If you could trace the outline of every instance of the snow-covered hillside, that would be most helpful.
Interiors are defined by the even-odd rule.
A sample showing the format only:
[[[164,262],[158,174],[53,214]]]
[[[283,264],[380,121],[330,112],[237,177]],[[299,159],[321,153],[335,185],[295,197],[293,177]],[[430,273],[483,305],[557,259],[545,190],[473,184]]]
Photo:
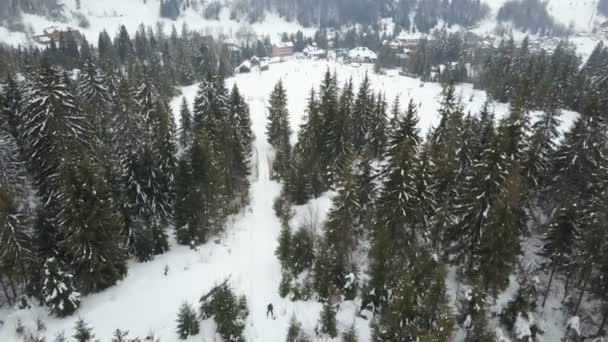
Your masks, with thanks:
[[[259,35],[269,36],[273,40],[278,40],[282,32],[294,32],[302,30],[311,34],[313,29],[306,29],[294,22],[289,22],[271,13],[267,14],[264,22],[252,24],[231,20],[228,9],[224,8],[220,14],[220,20],[209,20],[205,19],[191,8],[187,10],[175,21],[170,20],[160,17],[160,0],[81,0],[81,9],[77,10],[76,0],[64,0],[64,13],[69,22],[62,23],[54,22],[41,16],[28,14],[23,14],[23,21],[26,27],[30,26],[35,34],[39,34],[45,28],[58,25],[76,27],[85,35],[90,42],[95,43],[100,32],[106,30],[112,35],[123,24],[129,32],[135,32],[140,24],[148,26],[155,26],[158,21],[165,24],[165,33],[170,33],[171,25],[175,25],[179,30],[183,24],[187,24],[189,28],[214,36],[223,35],[231,36],[244,27],[253,29]],[[11,32],[0,25],[0,40],[15,45],[29,42],[27,35],[21,32]],[[90,28],[79,28],[77,18],[72,16],[72,12],[79,12],[85,15],[90,22]]]
[[[597,21],[601,20],[597,13],[597,5],[599,0],[546,0],[548,12],[559,22],[567,26],[572,24],[576,32],[591,32]],[[494,16],[503,4],[509,0],[484,0],[491,8]]]
[[[368,71],[374,89],[384,91],[389,99],[399,95],[403,103],[411,98],[420,104],[421,130],[425,132],[438,121],[437,110],[441,87],[434,83],[421,84],[419,80],[400,76],[381,76],[372,74],[370,66],[352,67],[331,62],[295,61],[272,65],[269,71],[239,75],[229,80],[229,86],[236,82],[245,95],[251,108],[253,127],[256,136],[251,206],[234,219],[225,236],[220,237],[218,242],[211,242],[194,251],[182,246],[174,245],[171,251],[147,263],[134,263],[130,265],[128,277],[117,285],[101,293],[85,297],[79,310],[75,315],[65,319],[49,317],[46,309],[37,307],[30,310],[0,311],[0,320],[5,322],[0,327],[0,342],[17,341],[14,326],[19,319],[28,327],[33,327],[37,318],[46,321],[49,339],[61,330],[70,336],[76,320],[80,317],[91,323],[99,341],[109,341],[114,330],[118,328],[131,331],[131,336],[145,336],[152,332],[164,342],[177,342],[176,325],[177,310],[183,301],[197,303],[200,296],[229,275],[235,292],[247,296],[250,311],[245,332],[248,342],[284,342],[290,318],[295,314],[302,323],[305,330],[312,335],[322,306],[315,302],[292,302],[279,298],[280,265],[274,254],[281,225],[272,208],[273,201],[280,191],[280,184],[269,180],[267,157],[270,152],[265,136],[267,98],[276,81],[282,79],[287,90],[293,130],[297,130],[303,119],[306,97],[310,88],[318,85],[327,69],[337,72],[342,81],[352,78],[356,86]],[[340,331],[356,321],[362,342],[370,341],[368,321],[354,316],[359,303],[343,303],[338,317]],[[477,111],[486,99],[485,93],[475,90],[469,85],[462,85],[457,87],[467,110]],[[296,224],[311,212],[316,212],[321,222],[330,206],[329,194],[297,210],[300,214],[294,219]],[[213,341],[214,323],[206,322],[201,336],[191,337],[191,341]],[[183,94],[191,105],[198,89],[194,86],[183,88]],[[270,301],[275,305],[276,321],[265,317],[265,307]],[[566,112],[563,117],[563,129],[569,128],[576,114]],[[494,105],[498,118],[507,112],[507,105]],[[171,104],[177,117],[181,97],[177,96]],[[168,266],[168,275],[164,275],[164,266]]]
[[[78,19],[72,15],[79,12],[85,15],[91,23],[89,28],[79,28],[87,37],[90,42],[96,42],[99,33],[104,30],[109,31],[111,35],[121,25],[125,25],[129,32],[134,32],[140,24],[155,26],[158,21],[164,23],[166,32],[170,30],[171,24],[179,28],[184,24],[205,34],[219,35],[224,34],[229,36],[234,34],[245,27],[253,29],[258,35],[268,35],[274,41],[279,40],[281,32],[295,32],[301,29],[306,35],[311,36],[316,28],[304,28],[296,22],[289,22],[273,13],[267,13],[263,22],[259,23],[249,24],[244,21],[230,20],[229,9],[225,8],[221,11],[219,20],[206,20],[200,14],[201,10],[197,13],[191,8],[187,9],[175,22],[160,17],[160,0],[81,0],[81,9],[77,9],[76,0],[64,0],[64,13],[68,21],[60,23],[52,21],[41,16],[28,14],[23,14],[23,22],[30,35],[39,34],[45,28],[56,25],[78,27]],[[597,0],[547,0],[549,12],[558,22],[568,26],[572,25],[576,33],[585,35],[591,33],[593,29],[607,19],[597,14]],[[507,0],[484,0],[490,7],[492,11],[489,17],[481,23],[473,31],[481,35],[492,34],[496,25],[496,15],[499,9]],[[28,43],[32,41],[27,33],[10,31],[0,23],[0,41],[15,45]],[[599,38],[574,36],[570,40],[580,48],[582,56],[587,56]]]

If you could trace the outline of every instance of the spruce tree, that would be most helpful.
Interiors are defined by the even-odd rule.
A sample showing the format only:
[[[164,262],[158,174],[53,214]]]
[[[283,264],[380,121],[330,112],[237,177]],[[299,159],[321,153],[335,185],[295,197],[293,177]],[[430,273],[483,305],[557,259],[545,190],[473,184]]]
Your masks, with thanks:
[[[482,239],[479,243],[480,254],[479,267],[474,270],[474,274],[479,278],[484,290],[490,291],[495,296],[509,285],[509,276],[517,264],[518,256],[522,253],[521,238],[526,231],[525,220],[525,215],[522,208],[524,180],[521,174],[521,169],[517,163],[510,167],[492,207],[488,212],[487,234],[482,235]]]
[[[488,307],[486,294],[475,285],[473,288],[466,291],[464,298],[460,301],[459,320],[460,325],[465,329],[466,333],[464,342],[492,342],[496,341],[495,335],[488,329]]]
[[[525,161],[526,163],[524,171],[530,185],[528,185],[531,196],[539,196],[544,189],[548,186],[550,179],[550,174],[554,167],[553,165],[557,150],[557,144],[559,136],[560,115],[559,104],[556,93],[547,102],[543,109],[543,112],[531,126],[532,134],[530,138],[529,149],[526,153]],[[532,202],[539,199],[531,198]]]
[[[200,329],[198,319],[195,311],[191,305],[187,303],[183,303],[179,310],[178,314],[177,323],[177,332],[180,339],[187,339],[188,337],[198,335]]]
[[[359,212],[355,215],[356,223],[356,236],[364,236],[371,231],[376,205],[376,199],[378,191],[376,183],[377,171],[367,153],[359,155],[355,159],[352,173],[355,178],[355,182],[354,186],[359,206]]]
[[[63,239],[60,244],[61,251],[68,259],[80,289],[85,293],[99,291],[111,286],[127,274],[126,252],[121,245],[120,238],[120,232],[121,228],[118,213],[113,204],[109,189],[105,181],[99,174],[99,168],[83,159],[68,161],[61,176],[65,183],[62,188],[64,195],[62,199],[62,211],[64,218],[61,222]]]
[[[336,320],[336,312],[334,308],[329,304],[324,304],[321,313],[319,321],[320,328],[320,332],[327,335],[332,338],[334,338],[338,335],[337,331]]]
[[[249,177],[251,172],[250,165],[252,154],[253,135],[249,108],[247,104],[240,94],[238,87],[235,84],[230,94],[229,105],[229,110],[231,118],[229,123],[231,127],[231,138],[229,144],[231,146],[232,156],[230,163],[232,169],[231,182],[234,186],[235,194],[239,199],[239,203],[241,208],[247,204],[249,195]]]
[[[373,325],[372,341],[376,342],[385,341],[414,341],[418,339],[422,341],[448,341],[452,333],[453,324],[445,288],[445,278],[446,274],[445,267],[439,263],[421,247],[413,249],[409,248],[409,259],[402,259],[401,265],[390,271],[397,274],[393,288],[390,293],[385,306],[383,307],[377,320]]]
[[[440,121],[438,125],[429,135],[429,157],[433,165],[432,173],[434,179],[433,190],[437,201],[437,205],[444,210],[449,210],[453,204],[454,193],[456,186],[456,178],[460,170],[460,159],[458,153],[461,147],[461,132],[463,125],[463,119],[462,106],[456,95],[454,84],[450,83],[444,89],[439,111]]]
[[[59,260],[54,258],[50,258],[45,261],[43,269],[43,283],[42,294],[45,304],[49,309],[51,314],[55,314],[59,317],[65,317],[70,315],[76,311],[80,305],[80,294],[76,289],[73,275],[67,272]]]
[[[243,332],[245,327],[245,320],[248,315],[248,310],[245,297],[238,298],[226,283],[215,290],[211,298],[207,298],[202,302],[201,309],[201,317],[205,319],[213,316],[215,322],[217,326],[217,331],[225,341],[244,342]]]
[[[78,95],[82,103],[83,111],[88,117],[93,126],[98,141],[101,142],[100,147],[107,147],[112,146],[115,136],[111,130],[113,118],[111,93],[109,87],[105,84],[106,76],[97,67],[94,63],[88,62],[83,69],[85,69],[78,82]],[[110,157],[108,154],[103,157]],[[108,153],[112,151],[104,151]]]
[[[333,153],[333,149],[329,148],[328,142],[334,134],[339,128],[335,126],[338,121],[339,109],[337,76],[331,74],[328,68],[319,88],[318,101],[318,109],[321,122],[321,130],[319,134],[321,139],[319,148],[321,168],[321,173],[326,183],[331,181],[336,170],[332,168],[332,163],[336,157]]]
[[[75,332],[73,336],[72,336],[76,342],[93,342],[95,337],[93,330],[83,319],[79,319],[76,323],[75,328]]]
[[[457,218],[457,223],[451,226],[447,232],[446,239],[449,243],[449,250],[454,258],[454,262],[462,265],[464,275],[473,276],[478,268],[484,257],[481,247],[481,239],[489,233],[489,220],[488,213],[494,205],[500,189],[499,185],[504,182],[505,174],[503,170],[504,162],[499,150],[498,143],[493,125],[493,121],[490,117],[484,124],[479,141],[483,141],[480,146],[480,153],[474,157],[471,173],[462,183],[460,195],[457,199],[457,207],[453,212]]]
[[[339,98],[338,109],[336,114],[333,118],[331,123],[326,122],[325,124],[328,128],[326,132],[326,142],[324,148],[328,151],[327,154],[332,158],[328,162],[328,169],[331,173],[330,178],[333,184],[337,175],[340,166],[344,164],[352,152],[352,113],[354,105],[353,82],[350,80],[343,88]]]
[[[300,322],[298,321],[297,320],[295,316],[293,316],[290,321],[290,323],[287,334],[285,342],[310,342],[309,338],[306,335],[302,330]]]
[[[354,149],[356,153],[367,152],[367,144],[369,140],[370,126],[373,115],[374,102],[372,100],[371,88],[368,75],[366,74],[364,79],[359,88],[356,98],[352,114],[352,129]]]
[[[186,149],[190,145],[192,138],[192,115],[189,108],[185,97],[183,97],[180,109],[180,122],[179,139],[180,145],[182,149]]]
[[[552,180],[547,190],[547,194],[551,194],[555,202],[555,210],[543,238],[544,244],[540,254],[548,258],[549,262],[550,274],[548,286],[544,293],[543,306],[547,297],[556,272],[563,271],[571,278],[577,276],[579,271],[586,272],[593,267],[598,256],[596,252],[598,247],[591,241],[601,241],[601,234],[594,228],[598,219],[602,217],[597,210],[597,204],[601,206],[603,196],[599,195],[604,191],[605,177],[601,172],[597,172],[597,168],[602,169],[606,167],[605,147],[605,136],[602,132],[606,126],[606,122],[598,114],[598,101],[592,97],[586,97],[585,113],[578,119],[570,132],[566,133],[564,140],[556,155]],[[582,241],[588,241],[589,245]]]
[[[43,63],[28,81],[30,85],[30,90],[27,95],[26,105],[23,111],[23,124],[21,128],[21,137],[24,153],[29,156],[28,161],[28,168],[33,177],[35,187],[42,203],[46,203],[48,222],[47,233],[51,236],[46,241],[47,246],[42,248],[49,250],[56,249],[58,227],[63,219],[60,210],[62,180],[60,176],[61,170],[64,165],[63,160],[68,156],[81,155],[90,146],[89,142],[91,127],[78,106],[60,70]]]
[[[282,224],[280,234],[279,236],[277,249],[275,250],[275,254],[280,262],[283,269],[287,268],[289,264],[289,260],[292,250],[292,233],[289,224]]]
[[[3,275],[2,278],[6,277],[11,284],[20,284],[27,283],[29,278],[28,272],[33,264],[37,264],[37,259],[34,248],[29,223],[21,208],[21,203],[6,184],[4,179],[0,179],[0,244],[2,247],[2,252],[0,252],[0,269]],[[17,300],[15,291],[11,294],[3,287],[5,296],[10,306]]]
[[[298,142],[295,147],[296,159],[296,163],[300,164],[299,168],[305,172],[297,175],[306,185],[308,191],[305,195],[309,199],[318,197],[327,189],[326,184],[326,177],[324,177],[323,154],[323,117],[321,116],[320,105],[313,89],[311,91],[306,111],[307,116],[300,128],[298,135]]]
[[[399,120],[399,127],[393,134],[389,142],[386,157],[387,162],[383,174],[383,190],[377,202],[377,212],[372,233],[372,246],[370,250],[370,284],[372,295],[371,301],[376,309],[386,303],[388,294],[394,285],[395,273],[391,271],[405,251],[425,241],[427,237],[427,232],[420,229],[421,213],[418,209],[421,199],[416,196],[417,190],[414,170],[418,167],[419,161],[418,151],[420,140],[416,126],[418,121],[416,106],[411,101],[407,111]]]
[[[269,105],[268,110],[268,122],[266,128],[268,142],[275,150],[275,156],[272,167],[272,179],[283,179],[287,174],[289,160],[291,152],[290,138],[291,132],[289,114],[287,107],[287,96],[281,80],[275,86],[268,100]]]
[[[369,134],[370,153],[375,158],[379,158],[383,155],[387,142],[387,131],[388,127],[387,106],[385,95],[379,93],[377,96],[376,101],[370,122],[371,126],[369,128]]]

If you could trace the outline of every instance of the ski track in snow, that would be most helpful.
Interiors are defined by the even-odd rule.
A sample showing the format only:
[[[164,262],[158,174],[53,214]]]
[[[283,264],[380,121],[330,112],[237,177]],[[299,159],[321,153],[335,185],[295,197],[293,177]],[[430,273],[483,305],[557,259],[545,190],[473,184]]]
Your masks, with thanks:
[[[269,179],[268,157],[271,152],[265,136],[266,114],[266,99],[276,82],[282,78],[286,87],[294,137],[301,122],[310,88],[318,86],[326,70],[336,71],[341,82],[352,78],[356,88],[367,71],[375,91],[384,90],[390,103],[394,96],[400,95],[403,106],[412,98],[420,105],[420,127],[423,133],[438,122],[437,111],[441,88],[437,83],[427,83],[421,88],[419,80],[400,76],[381,76],[372,74],[370,65],[357,68],[324,61],[290,61],[285,63],[271,65],[270,71],[239,75],[228,80],[228,87],[236,82],[250,105],[253,130],[256,136],[254,166],[258,168],[251,186],[251,205],[229,223],[227,230],[220,238],[220,243],[210,242],[194,250],[174,244],[169,252],[148,263],[130,262],[129,275],[115,286],[100,293],[84,297],[81,307],[73,316],[63,319],[48,316],[47,310],[41,307],[12,311],[0,308],[0,319],[6,323],[0,326],[0,342],[18,341],[15,331],[15,323],[20,319],[27,328],[33,331],[36,319],[41,318],[47,325],[46,337],[50,342],[55,334],[63,330],[68,337],[72,335],[75,322],[79,317],[90,323],[100,342],[109,342],[114,329],[130,330],[130,337],[145,337],[152,331],[163,342],[178,341],[175,322],[180,304],[185,300],[197,307],[199,297],[227,277],[231,276],[230,284],[238,295],[246,294],[250,313],[246,323],[245,335],[248,342],[284,342],[290,319],[295,314],[305,330],[316,342],[326,337],[314,337],[314,328],[318,321],[321,304],[314,302],[292,302],[277,295],[281,274],[280,265],[274,254],[280,229],[280,223],[273,210],[273,202],[280,192],[280,184]],[[370,341],[369,321],[354,317],[358,303],[344,302],[338,314],[338,330],[342,331],[355,321],[362,342]],[[331,204],[329,194],[303,207],[296,207],[296,224],[311,213],[311,207],[321,223]],[[485,94],[465,84],[457,86],[467,110],[477,111],[485,100]],[[221,341],[214,337],[214,323],[208,321],[203,324],[201,335],[188,339],[196,341]],[[196,95],[197,85],[182,88],[183,94],[191,106]],[[565,112],[563,119],[565,130],[571,125],[576,113]],[[266,306],[270,301],[274,304],[276,319],[266,318]],[[176,98],[170,103],[177,118],[182,96]],[[496,103],[495,108],[498,117],[504,115],[509,107]],[[164,276],[165,265],[169,267],[168,275]],[[449,294],[456,295],[453,287]]]

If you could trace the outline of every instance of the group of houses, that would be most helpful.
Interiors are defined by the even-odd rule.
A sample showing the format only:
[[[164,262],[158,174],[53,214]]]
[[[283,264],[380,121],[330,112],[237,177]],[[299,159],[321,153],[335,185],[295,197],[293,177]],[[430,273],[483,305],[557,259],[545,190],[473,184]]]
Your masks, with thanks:
[[[271,57],[264,57],[260,58],[255,56],[242,62],[239,66],[235,68],[235,73],[248,73],[255,70],[264,71],[269,70],[271,63],[280,63],[292,58],[301,59],[311,59],[316,60],[323,59],[334,56],[347,63],[375,63],[378,55],[367,47],[357,47],[351,50],[341,51],[338,53],[328,51],[320,48],[314,43],[305,47],[302,52],[296,52],[293,43],[289,42],[283,42],[273,45]]]
[[[61,41],[67,41],[73,39],[79,46],[83,39],[83,35],[79,31],[68,26],[67,27],[51,26],[52,27],[45,28],[41,34],[33,36],[32,39],[36,42],[40,44],[46,45],[50,45],[52,42],[57,43]]]
[[[265,71],[269,70],[270,66],[270,57],[264,57],[260,58],[255,55],[249,59],[242,62],[239,66],[235,68],[235,73],[248,73],[256,69],[260,71]]]

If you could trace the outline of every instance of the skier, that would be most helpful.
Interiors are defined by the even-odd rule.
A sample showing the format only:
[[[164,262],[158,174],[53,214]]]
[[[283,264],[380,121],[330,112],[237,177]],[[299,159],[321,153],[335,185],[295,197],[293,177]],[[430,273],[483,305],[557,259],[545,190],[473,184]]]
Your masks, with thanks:
[[[266,314],[268,319],[268,314],[269,316],[269,313],[274,320],[273,304],[271,303],[270,302],[267,306],[267,312]]]

